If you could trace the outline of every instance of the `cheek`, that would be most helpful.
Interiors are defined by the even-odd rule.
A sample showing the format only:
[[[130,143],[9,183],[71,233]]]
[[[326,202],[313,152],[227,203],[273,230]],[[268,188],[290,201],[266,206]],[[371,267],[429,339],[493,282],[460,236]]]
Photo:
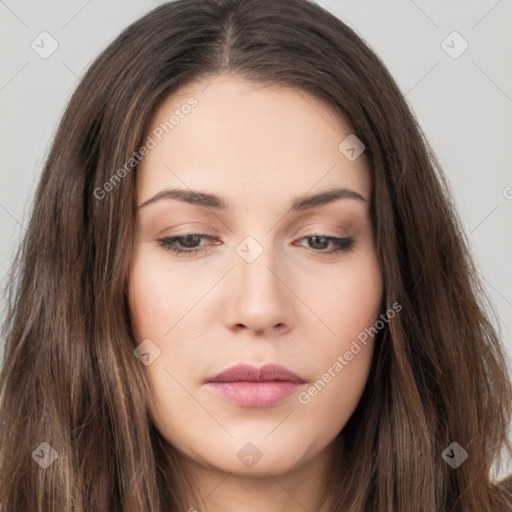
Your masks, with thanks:
[[[129,299],[132,317],[136,326],[139,337],[146,338],[154,337],[163,340],[176,323],[205,292],[204,285],[198,280],[194,279],[194,273],[185,272],[171,262],[169,257],[166,253],[156,254],[142,250],[135,254],[129,279]]]
[[[201,339],[201,322],[193,321],[195,312],[192,308],[208,289],[203,281],[194,279],[194,272],[185,272],[175,264],[169,263],[169,256],[164,251],[160,254],[143,248],[135,253],[129,278],[128,292],[131,316],[136,334],[135,346],[148,339],[153,343],[151,350],[158,351],[158,355],[149,365],[142,367],[153,390],[153,400],[156,401],[160,392],[166,397],[171,390],[177,397],[182,393],[179,384],[172,378],[173,374],[181,382],[191,374],[190,370],[198,358],[198,343]]]
[[[326,337],[327,343],[326,352],[332,355],[333,351],[347,350],[352,340],[367,328],[373,325],[378,318],[382,305],[383,284],[377,257],[374,251],[367,251],[358,255],[346,265],[340,265],[337,269],[333,270],[315,285],[313,297],[318,310],[324,314],[331,331],[331,335]]]
[[[312,386],[306,390],[300,402],[304,404],[316,402],[318,407],[324,409],[323,415],[334,417],[343,411],[343,416],[336,419],[343,424],[356,406],[367,382],[374,348],[374,340],[382,324],[379,320],[381,311],[383,290],[382,279],[376,255],[369,252],[366,257],[358,259],[356,263],[345,269],[340,270],[334,285],[332,280],[328,281],[321,291],[317,287],[315,297],[318,302],[322,296],[329,310],[324,313],[330,319],[329,326],[334,333],[319,340],[314,358],[316,378]]]
[[[176,428],[174,421],[175,411],[179,411],[180,420],[186,423],[193,420],[193,414],[198,415],[197,404],[178,384],[184,380],[180,372],[187,372],[196,355],[194,343],[172,343],[172,351],[170,343],[173,338],[180,335],[180,330],[184,325],[178,323],[190,308],[193,297],[200,293],[184,278],[183,273],[174,271],[162,258],[140,251],[134,257],[129,279],[128,293],[131,315],[136,333],[135,346],[148,339],[159,349],[159,355],[148,365],[142,367],[149,389],[149,406],[153,422],[161,432],[174,432]],[[174,410],[167,410],[171,402]],[[176,359],[180,362],[176,371]]]

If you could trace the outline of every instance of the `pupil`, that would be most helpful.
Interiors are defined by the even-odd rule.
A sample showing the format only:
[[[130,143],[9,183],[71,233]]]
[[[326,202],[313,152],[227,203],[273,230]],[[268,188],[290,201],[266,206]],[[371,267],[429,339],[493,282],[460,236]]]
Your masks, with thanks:
[[[183,245],[190,248],[190,247],[194,247],[197,245],[193,242],[198,242],[197,237],[197,235],[187,235],[184,239],[185,243]],[[189,245],[189,242],[192,242],[192,245]]]
[[[313,243],[313,245],[316,245],[316,242],[320,239],[325,239],[325,237],[318,236],[314,236],[312,237]],[[325,241],[324,244],[320,243],[320,245],[325,245]],[[324,247],[319,247],[322,248],[326,248]],[[316,248],[318,248],[317,246]]]

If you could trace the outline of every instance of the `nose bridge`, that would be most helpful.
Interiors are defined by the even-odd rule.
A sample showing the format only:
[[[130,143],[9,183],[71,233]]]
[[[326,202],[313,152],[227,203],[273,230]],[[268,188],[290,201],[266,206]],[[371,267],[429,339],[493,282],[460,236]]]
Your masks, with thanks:
[[[234,289],[229,310],[229,322],[233,324],[242,324],[256,330],[263,330],[278,325],[291,324],[291,311],[290,296],[279,275],[281,266],[271,242],[271,237],[260,236],[260,241],[254,236],[247,236],[235,248],[236,255],[232,277],[234,281]]]
[[[251,295],[267,295],[270,293],[280,292],[277,289],[279,283],[274,273],[277,266],[276,257],[276,252],[271,242],[271,237],[255,236],[249,235],[240,242],[235,250],[237,257],[235,265],[235,274],[238,278],[237,289]]]

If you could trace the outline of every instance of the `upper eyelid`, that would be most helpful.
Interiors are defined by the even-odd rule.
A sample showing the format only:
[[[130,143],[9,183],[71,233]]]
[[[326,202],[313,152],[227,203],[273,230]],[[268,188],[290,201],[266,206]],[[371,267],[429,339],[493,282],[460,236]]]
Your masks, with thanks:
[[[343,238],[345,236],[349,236],[348,232],[354,232],[355,225],[351,222],[347,223],[346,225],[342,225],[332,222],[324,222],[325,225],[330,227],[321,227],[313,228],[309,227],[319,224],[318,220],[317,222],[311,222],[293,231],[292,237],[297,237],[301,230],[306,231],[306,234],[301,236],[313,236],[316,234],[326,236]],[[197,227],[192,227],[181,234],[177,234],[163,235],[162,238],[179,238],[191,235],[205,235],[214,238],[221,236],[214,232],[215,231],[207,228]],[[329,231],[335,229],[347,232],[347,234],[330,234]]]

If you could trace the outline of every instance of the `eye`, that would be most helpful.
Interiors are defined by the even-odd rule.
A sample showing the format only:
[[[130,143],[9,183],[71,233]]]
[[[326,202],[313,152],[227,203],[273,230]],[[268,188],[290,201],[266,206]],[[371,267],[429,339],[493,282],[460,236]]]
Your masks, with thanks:
[[[188,256],[205,250],[197,245],[202,239],[211,239],[215,238],[204,234],[189,234],[181,236],[168,237],[157,240],[163,248],[174,253]],[[176,246],[176,242],[179,242],[186,247],[183,248]]]
[[[193,233],[179,236],[162,238],[157,240],[164,249],[184,256],[190,256],[197,253],[210,250],[211,247],[200,247],[201,240],[214,240],[214,245],[219,245],[221,242],[216,238],[210,235]],[[349,237],[341,238],[317,234],[299,239],[302,240],[308,240],[313,245],[312,250],[318,254],[333,255],[343,252],[348,252],[352,249],[354,242],[354,237]],[[329,250],[323,250],[333,243],[334,247]]]
[[[308,240],[315,250],[321,254],[335,255],[341,252],[348,252],[352,249],[354,242],[354,237],[346,237],[342,238],[329,236],[318,234],[314,234],[307,237],[304,237],[300,240]],[[327,251],[323,251],[330,243],[334,244],[334,247]]]

